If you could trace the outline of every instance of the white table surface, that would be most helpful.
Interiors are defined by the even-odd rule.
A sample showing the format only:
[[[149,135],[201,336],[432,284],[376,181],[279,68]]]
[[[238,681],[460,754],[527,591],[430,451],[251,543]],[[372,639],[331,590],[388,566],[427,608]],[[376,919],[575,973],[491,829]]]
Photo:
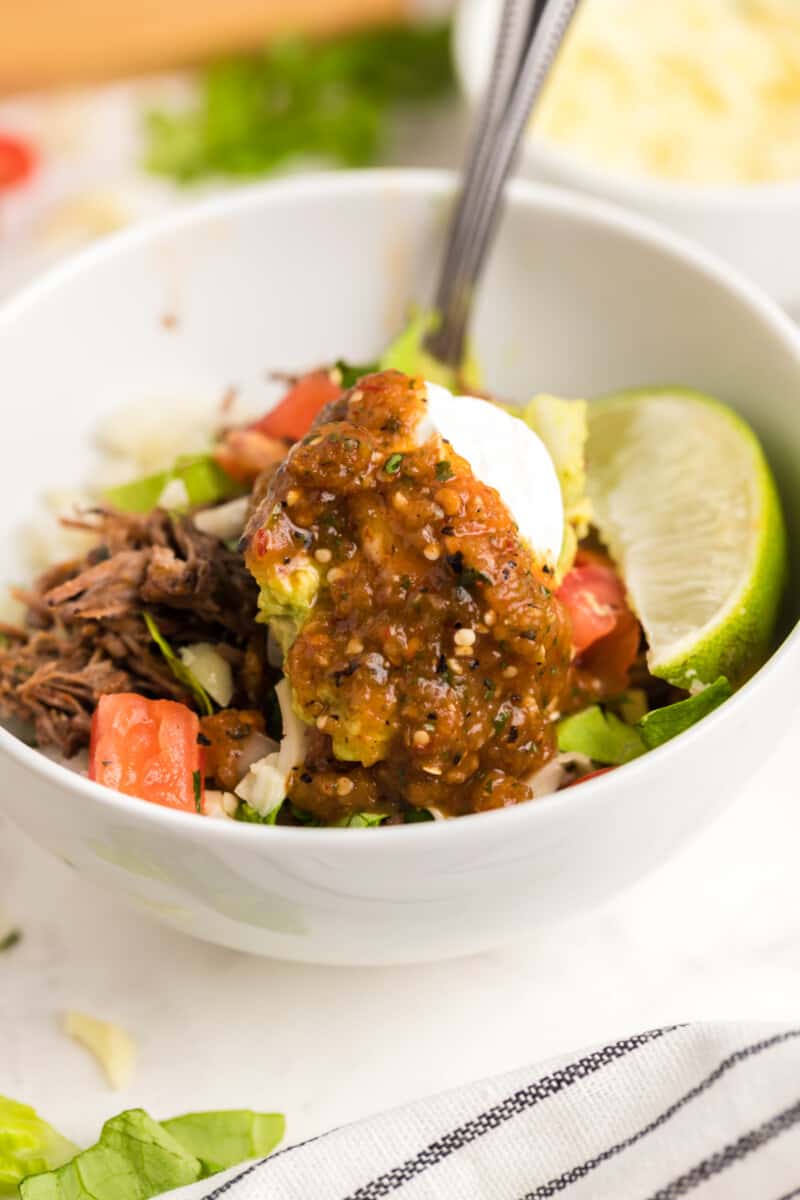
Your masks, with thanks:
[[[78,1142],[93,1141],[103,1119],[125,1107],[141,1105],[159,1117],[197,1108],[243,1106],[286,1112],[292,1141],[424,1095],[600,1039],[687,1019],[748,1017],[797,1020],[800,1015],[800,813],[796,761],[800,737],[800,716],[788,737],[724,816],[670,864],[603,908],[559,926],[531,930],[527,940],[472,958],[432,965],[365,969],[303,966],[258,959],[190,940],[133,912],[33,846],[21,833],[0,821],[0,904],[24,930],[22,943],[0,957],[0,1093],[29,1101]],[[127,1092],[111,1092],[94,1061],[62,1033],[59,1021],[70,1006],[120,1023],[134,1035],[139,1047],[139,1068]]]
[[[0,908],[23,929],[23,942],[0,958],[0,1093],[29,1101],[78,1142],[92,1142],[107,1115],[140,1104],[158,1117],[198,1108],[247,1107],[286,1111],[291,1141],[453,1085],[601,1039],[691,1018],[754,1017],[797,1020],[800,1016],[800,798],[796,762],[800,738],[800,715],[790,735],[726,815],[673,862],[604,908],[557,927],[532,929],[526,941],[478,957],[435,965],[379,969],[332,969],[258,960],[191,940],[148,921],[51,859],[0,818]],[[63,1035],[60,1020],[68,1007],[117,1021],[130,1030],[139,1047],[139,1067],[128,1091],[112,1093],[92,1058]],[[396,162],[437,163],[458,161],[465,122],[457,114],[400,131],[391,157]],[[30,261],[15,279],[30,273]]]

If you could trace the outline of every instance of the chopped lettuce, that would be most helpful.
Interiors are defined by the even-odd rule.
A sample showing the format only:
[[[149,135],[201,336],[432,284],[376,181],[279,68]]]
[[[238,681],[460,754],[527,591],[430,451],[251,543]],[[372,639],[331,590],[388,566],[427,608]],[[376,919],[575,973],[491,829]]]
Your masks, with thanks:
[[[290,804],[290,810],[292,815],[299,824],[309,827],[318,827],[323,824],[322,820],[314,814],[296,807],[294,804]]]
[[[541,439],[552,458],[561,486],[565,517],[565,533],[557,574],[561,579],[573,564],[579,540],[587,535],[593,511],[587,494],[585,453],[588,435],[587,402],[581,399],[567,400],[543,393],[533,398],[519,415]]]
[[[176,679],[186,687],[192,694],[200,707],[207,715],[211,715],[214,711],[212,702],[208,694],[189,668],[173,650],[161,633],[156,622],[150,613],[145,611],[142,615],[151,637],[158,647]]]
[[[637,722],[630,724],[596,704],[572,716],[562,719],[558,725],[558,747],[560,752],[577,752],[585,755],[594,762],[606,765],[621,765],[662,744],[689,728],[729,698],[733,691],[726,677],[720,677],[715,682],[694,695],[670,705],[653,710],[640,717],[642,698],[629,692],[623,698],[619,708]]]
[[[361,377],[378,371],[379,367],[378,361],[360,365],[348,363],[344,360],[337,360],[332,371],[338,373],[339,382],[342,388],[346,390],[354,386]]]
[[[164,1121],[160,1123],[186,1150],[200,1160],[205,1176],[224,1170],[248,1159],[266,1157],[284,1137],[285,1121],[283,1114],[271,1113],[257,1113],[250,1110],[232,1110],[225,1112],[205,1112],[189,1114]]]
[[[721,676],[716,681],[694,695],[663,708],[655,709],[643,717],[638,726],[644,744],[649,749],[659,746],[689,728],[716,708],[732,695],[731,685],[725,677]]]
[[[234,815],[236,820],[246,823],[251,823],[273,825],[275,824],[283,802],[283,797],[279,804],[264,815],[244,800],[240,801]]]
[[[126,1110],[105,1123],[97,1144],[81,1152],[42,1122],[30,1108],[0,1098],[0,1195],[12,1194],[18,1185],[20,1200],[147,1200],[162,1193],[186,1185],[247,1160],[268,1155],[284,1136],[285,1122],[281,1114],[241,1110],[195,1113],[157,1122],[141,1109]]]
[[[596,704],[578,713],[561,720],[558,725],[558,747],[560,752],[573,752],[583,754],[595,762],[605,765],[622,765],[645,753],[646,747],[637,729],[628,725],[613,714],[605,711]]]
[[[179,457],[170,471],[162,471],[106,490],[103,494],[103,499],[119,510],[127,512],[148,512],[157,507],[165,494],[169,497],[171,484],[182,484],[181,496],[186,498],[174,504],[177,508],[213,504],[241,495],[242,489],[215,461],[210,455]]]
[[[386,814],[372,813],[364,812],[366,813],[355,813],[334,822],[334,826],[351,828],[362,827],[379,827],[386,818]]]
[[[481,372],[474,355],[469,349],[458,371],[439,362],[424,347],[424,339],[438,327],[439,319],[438,314],[413,309],[407,325],[390,344],[379,358],[378,370],[395,369],[412,376],[422,375],[426,379],[452,390],[481,387]]]
[[[77,1153],[77,1148],[38,1116],[33,1108],[0,1095],[0,1196],[16,1196],[18,1186],[26,1176],[60,1167]]]
[[[611,706],[626,724],[637,725],[648,712],[649,705],[646,691],[642,688],[634,687],[628,689],[615,699]]]
[[[20,1185],[20,1200],[147,1200],[162,1193],[191,1183],[203,1177],[203,1166],[199,1159],[184,1148],[179,1141],[140,1108],[123,1112],[106,1122],[97,1143],[57,1169],[29,1176]]]

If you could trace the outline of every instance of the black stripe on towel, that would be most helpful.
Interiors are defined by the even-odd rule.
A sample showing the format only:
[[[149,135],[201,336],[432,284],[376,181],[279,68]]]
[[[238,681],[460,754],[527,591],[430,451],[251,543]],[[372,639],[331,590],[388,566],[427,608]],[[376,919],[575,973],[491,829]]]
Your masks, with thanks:
[[[699,1185],[707,1181],[765,1146],[776,1137],[790,1129],[800,1121],[800,1099],[793,1104],[759,1126],[702,1161],[690,1170],[653,1194],[650,1200],[678,1200]]]
[[[641,1129],[598,1154],[527,1193],[522,1200],[544,1200],[562,1192],[570,1185],[583,1179],[592,1171],[623,1151],[628,1149],[659,1128],[687,1104],[709,1089],[734,1066],[776,1045],[800,1036],[800,1030],[789,1030],[745,1047],[722,1060],[712,1072]],[[798,1197],[800,1192],[796,1192],[791,1195]],[[781,1200],[790,1200],[789,1196]]]
[[[567,1066],[560,1068],[514,1093],[481,1114],[432,1142],[415,1156],[364,1185],[348,1196],[345,1200],[378,1200],[389,1195],[460,1149],[492,1131],[514,1117],[654,1040],[680,1027],[672,1026],[627,1038],[598,1050]]]
[[[262,1167],[273,1160],[287,1153],[301,1148],[319,1140],[328,1134],[323,1133],[279,1150],[256,1162],[252,1163],[237,1174],[224,1182],[202,1197],[202,1200],[217,1200],[243,1179],[249,1176]],[[335,1129],[328,1132],[336,1132]]]

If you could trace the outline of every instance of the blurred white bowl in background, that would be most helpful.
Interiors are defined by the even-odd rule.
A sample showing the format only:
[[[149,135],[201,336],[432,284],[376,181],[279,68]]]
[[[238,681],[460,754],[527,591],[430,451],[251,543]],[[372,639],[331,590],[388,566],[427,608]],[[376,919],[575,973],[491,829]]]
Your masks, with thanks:
[[[518,170],[524,177],[557,184],[619,204],[659,221],[705,245],[748,274],[796,316],[800,318],[800,181],[716,186],[690,184],[624,174],[602,168],[530,132],[525,140]],[[499,0],[459,0],[454,29],[454,56],[459,83],[470,106],[476,105],[487,80],[501,5]]]

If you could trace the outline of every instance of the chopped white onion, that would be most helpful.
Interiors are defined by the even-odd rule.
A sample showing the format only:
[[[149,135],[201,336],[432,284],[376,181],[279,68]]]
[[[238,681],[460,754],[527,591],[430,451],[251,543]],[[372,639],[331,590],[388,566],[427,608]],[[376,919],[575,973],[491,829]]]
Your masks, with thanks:
[[[230,664],[211,643],[196,643],[180,648],[180,657],[184,664],[213,700],[223,708],[229,705],[234,691],[233,678]]]
[[[178,478],[171,478],[165,485],[160,494],[156,503],[158,507],[171,511],[184,511],[190,507],[190,497],[185,482]]]
[[[279,749],[279,744],[264,734],[254,730],[241,744],[239,753],[238,762],[243,777],[252,765],[271,754],[276,753]]]
[[[566,784],[592,771],[593,763],[587,756],[576,752],[566,752],[557,755],[527,779],[527,783],[532,787],[535,799],[556,792]]]
[[[290,773],[293,768],[301,764],[305,756],[306,740],[308,728],[295,713],[292,707],[290,684],[283,678],[275,688],[281,711],[284,734],[278,750],[253,763],[244,777],[235,789],[236,794],[263,816],[267,816],[280,806],[285,798]]]
[[[238,804],[237,798],[233,793],[214,790],[206,790],[204,796],[204,816],[220,819],[233,819],[235,815]]]
[[[239,537],[243,531],[246,519],[249,501],[249,497],[243,496],[214,507],[205,509],[193,515],[193,521],[196,527],[200,530],[224,541]]]

